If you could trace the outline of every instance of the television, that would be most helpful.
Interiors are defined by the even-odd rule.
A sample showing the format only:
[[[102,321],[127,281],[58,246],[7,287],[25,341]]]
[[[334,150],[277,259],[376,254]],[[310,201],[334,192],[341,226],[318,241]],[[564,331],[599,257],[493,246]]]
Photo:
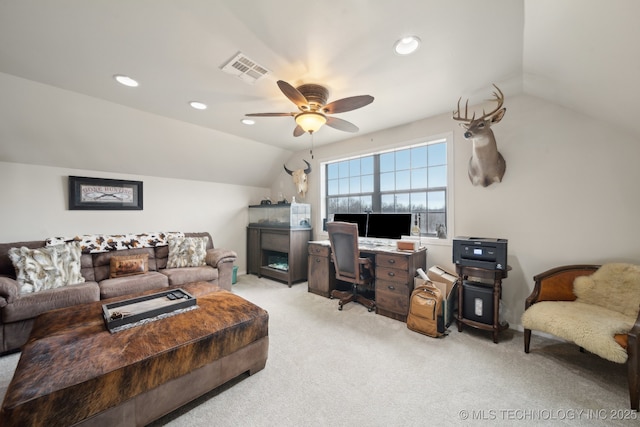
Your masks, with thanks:
[[[361,237],[390,239],[400,239],[402,235],[409,235],[411,227],[412,214],[408,213],[372,213],[368,214],[364,213],[335,213],[333,221],[356,223],[358,226],[358,235]]]

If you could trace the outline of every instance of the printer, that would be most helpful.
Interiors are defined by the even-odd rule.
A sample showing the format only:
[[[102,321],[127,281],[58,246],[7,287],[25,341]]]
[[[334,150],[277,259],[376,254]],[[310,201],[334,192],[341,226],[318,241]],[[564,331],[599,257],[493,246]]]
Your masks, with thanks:
[[[507,270],[507,239],[471,237],[462,236],[453,238],[453,263],[460,266],[475,267],[492,270]]]

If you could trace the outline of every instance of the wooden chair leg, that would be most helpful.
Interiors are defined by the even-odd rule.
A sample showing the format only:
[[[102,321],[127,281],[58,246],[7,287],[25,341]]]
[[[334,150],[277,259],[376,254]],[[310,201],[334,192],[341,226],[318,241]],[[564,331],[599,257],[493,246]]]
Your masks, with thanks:
[[[524,349],[525,353],[529,353],[530,349],[531,331],[532,333],[531,329],[524,329]]]
[[[629,386],[630,406],[632,410],[638,411],[640,404],[640,362],[639,345],[637,337],[629,333],[628,338],[628,345],[627,349],[628,357],[628,380]]]

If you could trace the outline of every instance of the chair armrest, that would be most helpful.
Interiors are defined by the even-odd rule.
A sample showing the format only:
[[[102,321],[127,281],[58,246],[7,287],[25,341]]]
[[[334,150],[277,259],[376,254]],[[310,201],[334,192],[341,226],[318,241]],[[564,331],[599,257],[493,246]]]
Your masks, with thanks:
[[[237,257],[237,253],[231,250],[220,248],[215,248],[207,250],[205,261],[207,265],[218,268],[221,263],[225,263],[229,262],[232,263],[236,261]]]
[[[364,258],[358,258],[358,260],[359,264],[363,266],[363,268],[364,268],[371,271],[373,270],[372,267],[373,267],[372,264],[371,259],[366,257],[362,257]]]
[[[525,302],[525,310],[535,303],[542,301],[572,301],[576,299],[573,289],[573,283],[575,278],[579,276],[588,276],[595,272],[600,266],[598,265],[568,265],[554,268],[534,276],[534,288],[532,292]]]
[[[5,306],[10,303],[13,303],[19,296],[20,291],[20,287],[17,281],[9,277],[4,276],[0,276],[0,308]]]

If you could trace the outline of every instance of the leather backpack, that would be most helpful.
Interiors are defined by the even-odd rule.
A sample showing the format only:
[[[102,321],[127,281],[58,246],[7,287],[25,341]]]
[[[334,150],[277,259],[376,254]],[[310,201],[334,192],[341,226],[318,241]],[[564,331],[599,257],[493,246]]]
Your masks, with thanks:
[[[407,319],[407,327],[411,330],[433,337],[439,337],[444,335],[444,320],[442,316],[442,310],[443,298],[440,290],[429,282],[425,282],[425,284],[416,287],[412,292],[411,296],[409,313]]]

